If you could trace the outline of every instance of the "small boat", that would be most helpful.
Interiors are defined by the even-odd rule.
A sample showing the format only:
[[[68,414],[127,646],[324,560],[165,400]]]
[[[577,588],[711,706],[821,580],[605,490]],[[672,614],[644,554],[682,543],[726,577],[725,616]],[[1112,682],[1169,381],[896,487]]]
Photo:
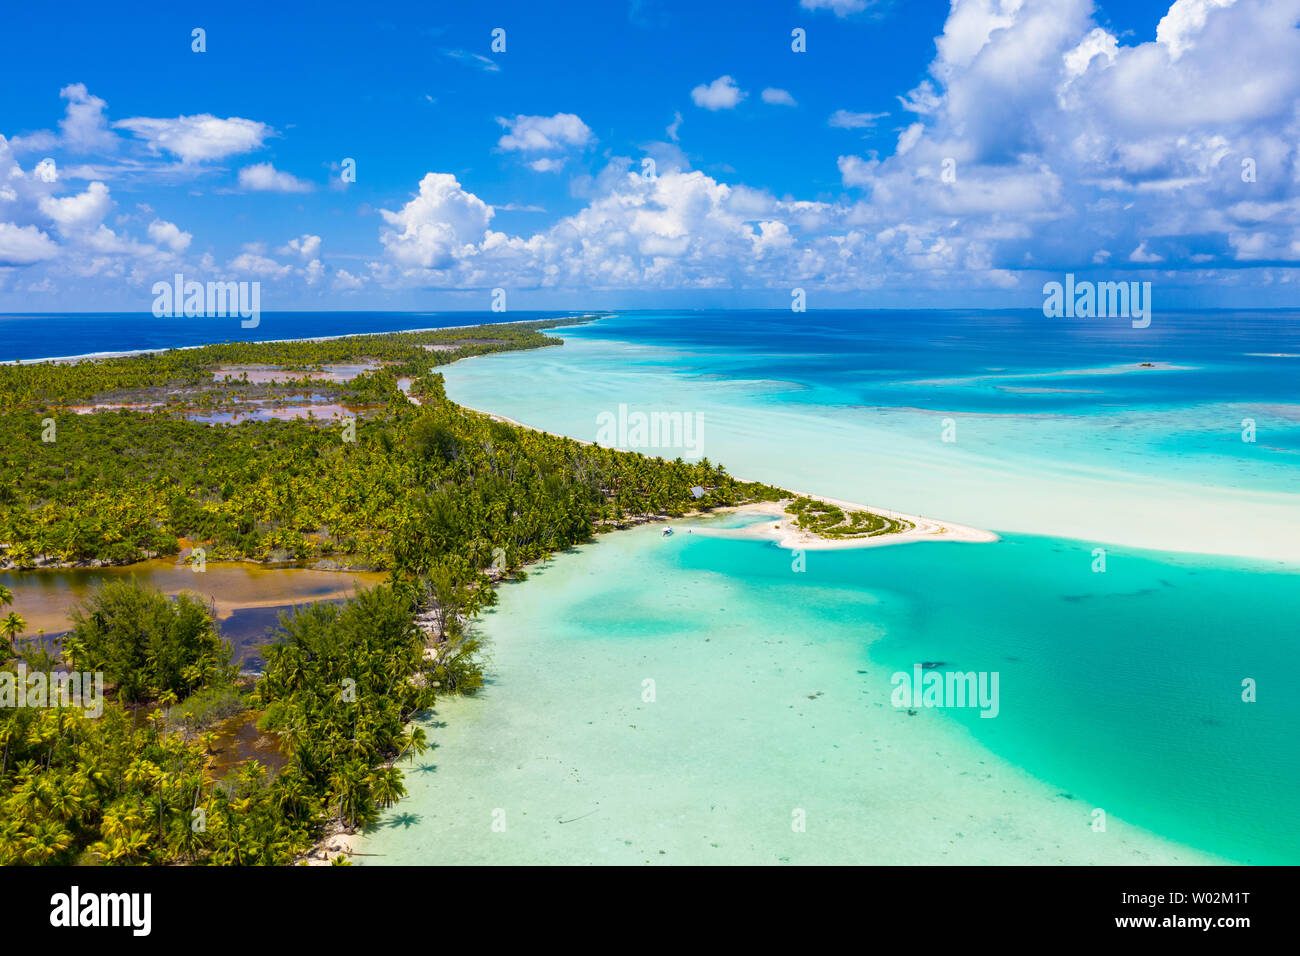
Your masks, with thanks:
[[[674,534],[673,529],[669,528],[663,529],[663,531],[661,536],[666,538]]]

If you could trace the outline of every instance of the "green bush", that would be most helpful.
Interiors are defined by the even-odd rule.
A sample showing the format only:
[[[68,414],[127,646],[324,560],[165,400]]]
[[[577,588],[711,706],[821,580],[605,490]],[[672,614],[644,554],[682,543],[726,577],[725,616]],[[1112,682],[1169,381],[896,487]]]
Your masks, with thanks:
[[[108,582],[72,613],[73,630],[65,639],[65,649],[73,669],[103,672],[106,682],[117,687],[120,699],[127,701],[150,700],[169,693],[181,700],[207,683],[233,677],[230,646],[221,640],[210,610],[197,596],[182,593],[173,599],[132,579]]]

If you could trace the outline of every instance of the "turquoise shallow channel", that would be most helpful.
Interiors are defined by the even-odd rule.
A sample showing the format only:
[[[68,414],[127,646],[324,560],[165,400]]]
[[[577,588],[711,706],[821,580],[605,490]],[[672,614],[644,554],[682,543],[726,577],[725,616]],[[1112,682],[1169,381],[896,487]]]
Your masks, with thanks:
[[[703,534],[755,519],[736,515],[675,521],[671,538],[654,525],[608,535],[530,570],[480,622],[492,645],[489,686],[476,698],[443,700],[428,725],[437,748],[405,765],[410,795],[355,841],[359,863],[1300,863],[1300,681],[1295,644],[1299,579],[1289,534],[1257,535],[1297,508],[1287,376],[1256,375],[1249,391],[1238,387],[1256,364],[1270,370],[1278,345],[1242,340],[1230,362],[1173,343],[1119,354],[1093,339],[1080,349],[978,355],[937,368],[898,353],[851,360],[878,369],[867,383],[798,367],[787,339],[710,341],[695,322],[611,320],[582,328],[563,348],[469,360],[446,369],[453,400],[590,440],[599,414],[623,402],[702,413],[708,454],[750,478],[987,527],[1002,535],[994,544],[928,542],[859,550],[807,551],[802,566],[776,544]],[[998,716],[985,720],[977,708],[895,708],[891,678],[924,662],[934,671],[998,673]],[[1141,381],[1115,370],[1070,376],[1061,392],[1055,369],[1098,370],[1137,357],[1198,370]],[[1237,434],[1244,404],[1270,432],[1266,447],[1244,447]],[[951,414],[965,431],[954,449],[938,443],[938,420]],[[845,350],[819,338],[805,352],[834,357]],[[1256,681],[1257,701],[1242,701],[1243,680]],[[889,383],[925,381],[944,376],[929,390]]]
[[[1222,674],[1278,673],[1290,653],[1288,623],[1275,615],[1295,585],[1288,574],[1140,553],[1112,553],[1104,590],[1091,582],[1090,554],[1075,542],[1015,536],[990,545],[932,544],[808,553],[804,573],[791,571],[791,552],[766,543],[685,534],[697,522],[681,521],[670,539],[653,526],[608,536],[544,564],[523,582],[507,585],[483,627],[493,642],[492,683],[479,697],[441,702],[428,728],[439,746],[407,765],[410,794],[357,844],[365,863],[955,863],[1294,862],[1300,855],[1295,814],[1300,756],[1290,729],[1299,719],[1295,679],[1272,683],[1266,700],[1247,706]],[[957,669],[1000,672],[1000,710],[996,719],[978,718],[976,710],[920,710],[914,717],[892,706],[890,675],[925,660]],[[1098,807],[1108,813],[1105,833],[1091,828]],[[1229,639],[1229,626],[1253,635],[1250,642]],[[793,829],[796,811],[806,814],[804,832]]]

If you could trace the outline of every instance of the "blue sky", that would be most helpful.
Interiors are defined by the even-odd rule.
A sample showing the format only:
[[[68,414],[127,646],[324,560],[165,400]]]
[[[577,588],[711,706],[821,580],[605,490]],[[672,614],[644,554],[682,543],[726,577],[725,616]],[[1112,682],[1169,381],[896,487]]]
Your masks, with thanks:
[[[1300,0],[1188,0],[1094,4],[1085,0],[958,0],[954,3],[791,0],[745,3],[606,0],[602,2],[364,4],[319,2],[302,14],[265,3],[104,5],[14,6],[0,40],[6,83],[0,131],[0,307],[11,311],[148,310],[153,283],[182,271],[188,278],[261,280],[263,308],[485,308],[495,287],[518,309],[741,305],[780,308],[802,287],[811,306],[1039,306],[1044,283],[1064,274],[1153,282],[1158,306],[1295,306],[1300,253]],[[806,30],[806,52],[792,50],[793,29]],[[492,30],[505,30],[505,52],[492,51]],[[205,30],[205,52],[192,51],[194,27]],[[340,176],[346,158],[356,161],[355,183]]]

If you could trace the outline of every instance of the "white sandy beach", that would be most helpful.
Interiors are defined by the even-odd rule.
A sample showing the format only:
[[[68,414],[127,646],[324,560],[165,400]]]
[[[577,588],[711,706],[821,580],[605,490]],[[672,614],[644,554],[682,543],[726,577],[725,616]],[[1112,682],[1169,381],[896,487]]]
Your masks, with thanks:
[[[847,512],[862,511],[909,523],[913,526],[906,531],[869,537],[845,538],[826,538],[799,528],[785,507],[793,499],[786,499],[781,502],[763,502],[744,505],[732,510],[772,515],[776,520],[770,523],[764,522],[737,529],[693,529],[693,533],[699,533],[707,536],[774,541],[780,547],[797,550],[834,550],[876,547],[922,541],[945,541],[975,543],[990,543],[998,540],[998,536],[991,532],[957,524],[803,492],[794,492],[797,496],[810,498],[836,506]]]

